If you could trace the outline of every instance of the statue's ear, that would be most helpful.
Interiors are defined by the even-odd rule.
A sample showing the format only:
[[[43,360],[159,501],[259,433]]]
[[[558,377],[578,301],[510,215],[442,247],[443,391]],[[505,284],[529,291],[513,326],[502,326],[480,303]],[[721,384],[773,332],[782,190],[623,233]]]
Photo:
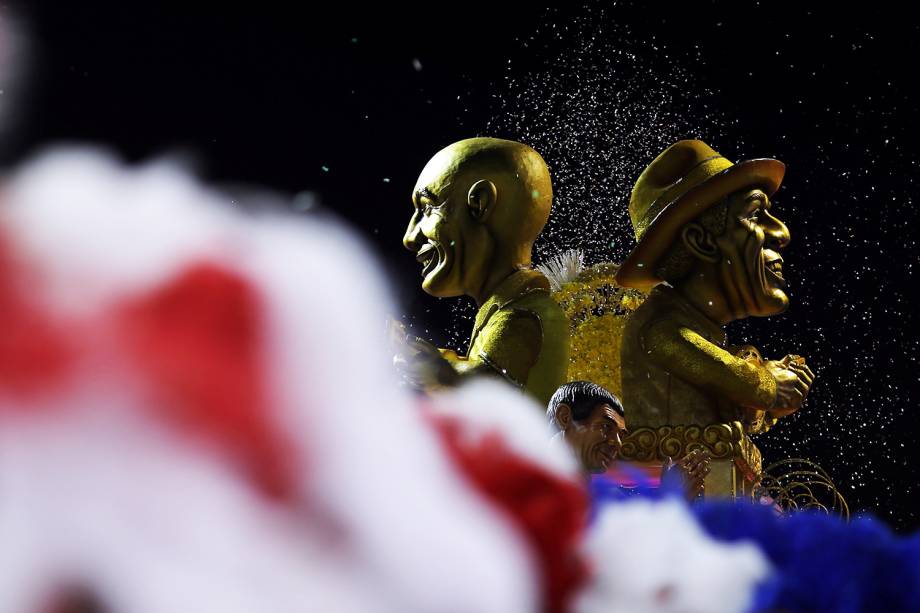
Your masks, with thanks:
[[[711,233],[705,229],[702,225],[696,222],[689,222],[683,228],[681,232],[681,239],[684,245],[695,257],[708,263],[714,264],[718,262],[720,258],[719,250]]]
[[[473,218],[479,221],[485,221],[491,213],[497,200],[497,188],[490,180],[478,180],[471,187],[468,194],[468,205]]]
[[[571,407],[566,404],[562,403],[557,406],[555,413],[555,423],[558,429],[563,432],[569,428],[572,422],[572,414]]]

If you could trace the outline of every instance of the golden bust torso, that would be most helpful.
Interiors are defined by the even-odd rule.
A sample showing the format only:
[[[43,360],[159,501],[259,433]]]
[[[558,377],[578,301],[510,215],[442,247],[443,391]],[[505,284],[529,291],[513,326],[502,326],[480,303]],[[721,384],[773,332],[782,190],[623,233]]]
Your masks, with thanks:
[[[750,360],[738,356],[727,344],[725,331],[681,297],[680,293],[663,283],[654,289],[626,323],[621,350],[622,393],[628,428],[682,424],[706,425],[744,419],[744,407],[761,407],[770,405],[776,387],[762,368],[755,368]]]
[[[485,365],[526,392],[544,406],[558,386],[565,382],[569,345],[569,325],[564,313],[550,295],[548,281],[539,271],[524,269],[516,272],[503,282],[479,310],[471,337],[467,360],[470,367]]]

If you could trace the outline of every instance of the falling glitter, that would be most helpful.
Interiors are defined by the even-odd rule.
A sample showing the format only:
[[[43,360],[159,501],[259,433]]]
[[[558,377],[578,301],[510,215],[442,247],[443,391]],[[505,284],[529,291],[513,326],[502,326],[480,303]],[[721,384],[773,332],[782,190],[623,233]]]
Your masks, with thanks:
[[[520,42],[527,52],[547,56],[541,70],[523,74],[515,72],[514,63],[508,60],[505,79],[495,94],[496,109],[481,134],[518,140],[534,147],[546,160],[552,175],[554,197],[551,218],[533,250],[537,264],[572,248],[582,251],[588,264],[604,261],[621,261],[634,243],[627,207],[632,184],[645,165],[666,146],[682,138],[704,138],[718,143],[725,134],[726,121],[711,113],[704,122],[688,114],[686,109],[712,106],[712,94],[692,85],[692,74],[654,44],[638,41],[600,6],[586,6],[581,13],[557,25],[551,10],[542,27]],[[454,325],[449,335],[459,346],[466,337],[476,310],[468,301],[454,303]],[[557,30],[565,29],[566,48],[558,49]]]
[[[917,419],[909,409],[916,406],[920,349],[916,302],[907,288],[915,288],[920,241],[894,220],[914,220],[917,164],[889,138],[883,153],[846,134],[872,133],[873,121],[898,124],[892,103],[890,119],[865,112],[851,99],[841,98],[841,108],[812,108],[817,123],[833,124],[832,139],[814,149],[814,134],[802,139],[780,131],[770,136],[739,123],[740,109],[725,108],[720,97],[700,87],[691,58],[670,56],[664,45],[631,32],[628,20],[617,19],[617,6],[590,5],[574,17],[556,19],[551,10],[539,30],[519,41],[528,53],[543,55],[541,70],[524,73],[509,59],[504,80],[494,88],[495,111],[479,134],[520,140],[533,146],[546,159],[553,177],[554,201],[551,219],[535,247],[535,262],[540,263],[571,248],[583,251],[587,263],[622,261],[635,243],[627,207],[632,185],[644,167],[667,146],[682,138],[700,138],[733,160],[775,154],[791,164],[787,185],[773,202],[781,217],[790,222],[794,239],[786,257],[790,270],[791,311],[780,317],[742,320],[727,327],[731,342],[756,344],[771,359],[800,352],[819,376],[804,409],[756,440],[768,461],[794,457],[810,458],[828,471],[856,510],[870,511],[901,529],[917,527],[917,471],[909,454]],[[453,326],[448,335],[452,345],[463,349],[476,309],[470,301],[451,300]],[[758,136],[749,148],[746,141],[753,129]],[[805,101],[791,98],[798,111]],[[882,175],[883,163],[893,166]]]
[[[509,63],[504,91],[498,96],[500,106],[483,133],[509,137],[531,145],[546,159],[552,174],[554,193],[553,214],[534,250],[537,262],[572,248],[583,250],[589,262],[622,260],[634,244],[627,208],[631,187],[644,166],[668,145],[682,138],[699,138],[718,143],[725,134],[724,121],[712,115],[704,121],[687,113],[687,108],[711,105],[712,94],[693,85],[692,74],[652,43],[638,41],[602,7],[589,6],[578,16],[561,25],[548,18],[542,31],[535,32],[527,47],[533,52],[554,42],[554,34],[562,25],[571,46],[559,53],[554,48],[543,71],[520,75],[513,72]]]

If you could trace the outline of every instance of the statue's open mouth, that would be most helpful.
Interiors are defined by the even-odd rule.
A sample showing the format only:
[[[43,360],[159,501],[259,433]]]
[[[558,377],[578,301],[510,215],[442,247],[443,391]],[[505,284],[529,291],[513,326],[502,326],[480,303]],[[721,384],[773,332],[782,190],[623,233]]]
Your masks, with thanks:
[[[785,286],[786,282],[783,276],[782,270],[783,260],[778,254],[775,258],[765,261],[764,266],[765,270],[782,286]]]
[[[416,260],[423,265],[421,274],[424,279],[436,266],[438,262],[437,249],[434,243],[428,242],[417,252]]]

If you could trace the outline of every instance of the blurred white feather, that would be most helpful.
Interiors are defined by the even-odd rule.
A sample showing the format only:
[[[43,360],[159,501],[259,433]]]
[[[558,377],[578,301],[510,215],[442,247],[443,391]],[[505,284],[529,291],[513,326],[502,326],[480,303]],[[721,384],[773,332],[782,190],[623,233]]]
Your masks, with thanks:
[[[593,561],[598,573],[581,594],[575,608],[576,613],[740,613],[749,610],[756,585],[769,574],[769,565],[761,551],[753,544],[716,542],[705,535],[683,502],[677,499],[658,501],[637,498],[603,507],[586,542],[586,552]]]
[[[549,281],[552,291],[558,291],[566,284],[575,280],[584,269],[584,252],[578,249],[572,249],[556,255],[550,258],[544,263],[536,266],[536,269],[543,273]]]
[[[381,329],[390,300],[379,269],[355,234],[332,222],[270,212],[243,213],[219,192],[202,186],[175,164],[128,166],[100,151],[69,149],[44,154],[8,178],[0,218],[2,245],[37,276],[29,294],[38,308],[67,323],[80,347],[76,381],[48,390],[41,401],[57,408],[51,412],[16,406],[0,388],[0,440],[24,442],[0,446],[0,534],[5,535],[2,567],[18,569],[1,578],[0,612],[34,612],[35,599],[70,581],[93,591],[113,611],[233,611],[530,611],[536,608],[537,590],[529,555],[512,526],[459,475],[429,427],[419,418],[414,399],[398,389]],[[273,419],[296,445],[297,501],[293,508],[274,508],[241,478],[232,461],[174,434],[166,443],[152,437],[159,426],[143,420],[152,399],[138,389],[130,360],[121,359],[107,334],[77,334],[105,320],[115,306],[161,287],[203,260],[241,275],[257,291],[264,316],[259,321]],[[119,427],[95,428],[101,410],[127,415]]]

